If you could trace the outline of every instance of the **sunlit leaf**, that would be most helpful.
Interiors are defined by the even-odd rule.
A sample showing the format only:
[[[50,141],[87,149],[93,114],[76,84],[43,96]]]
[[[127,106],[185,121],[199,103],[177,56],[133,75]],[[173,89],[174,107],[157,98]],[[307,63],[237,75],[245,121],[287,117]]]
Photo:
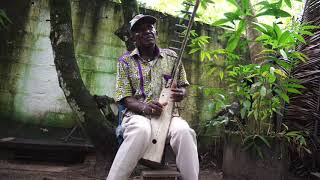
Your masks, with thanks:
[[[291,17],[291,15],[287,12],[280,9],[267,9],[267,10],[256,15],[256,17],[270,15],[268,16],[283,17]]]
[[[289,59],[288,58],[287,53],[282,49],[280,49],[280,53],[285,60]]]
[[[288,7],[291,8],[292,8],[291,0],[284,0]]]
[[[230,52],[234,51],[236,48],[239,42],[240,38],[240,36],[234,35],[228,40],[227,48],[226,49]]]
[[[230,20],[228,19],[220,19],[211,24],[214,26],[218,26],[224,24],[228,22],[230,22]]]
[[[305,40],[301,35],[293,33],[292,35],[299,41],[305,44],[306,44],[306,41]]]

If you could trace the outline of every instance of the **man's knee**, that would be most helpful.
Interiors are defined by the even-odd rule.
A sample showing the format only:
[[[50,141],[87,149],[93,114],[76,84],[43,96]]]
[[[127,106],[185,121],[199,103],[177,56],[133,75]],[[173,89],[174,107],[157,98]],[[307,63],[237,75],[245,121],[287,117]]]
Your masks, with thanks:
[[[195,137],[195,133],[193,129],[191,128],[190,127],[187,122],[179,117],[174,117],[172,121],[171,128],[171,135],[179,136],[180,135],[184,136],[185,135],[189,135]]]
[[[125,136],[129,136],[133,134],[135,134],[135,136],[142,137],[144,138],[142,139],[149,140],[151,137],[151,131],[150,120],[144,117],[145,116],[136,115],[132,115],[128,121],[124,124],[125,128],[125,132],[124,134]]]

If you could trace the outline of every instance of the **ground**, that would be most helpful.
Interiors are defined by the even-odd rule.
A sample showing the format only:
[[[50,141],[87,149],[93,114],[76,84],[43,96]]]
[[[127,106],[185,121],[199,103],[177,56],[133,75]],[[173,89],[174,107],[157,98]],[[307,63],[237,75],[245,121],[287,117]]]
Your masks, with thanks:
[[[67,165],[55,163],[26,162],[20,161],[5,161],[1,160],[0,163],[0,180],[76,180],[74,179],[81,180],[97,180],[98,178],[95,177],[93,172],[94,164],[91,160],[83,162],[85,163],[71,165]],[[200,180],[222,180],[222,174],[213,169],[208,169],[206,170],[201,170],[200,176]],[[140,178],[136,176],[130,180],[137,180]],[[99,178],[104,179],[106,178]]]

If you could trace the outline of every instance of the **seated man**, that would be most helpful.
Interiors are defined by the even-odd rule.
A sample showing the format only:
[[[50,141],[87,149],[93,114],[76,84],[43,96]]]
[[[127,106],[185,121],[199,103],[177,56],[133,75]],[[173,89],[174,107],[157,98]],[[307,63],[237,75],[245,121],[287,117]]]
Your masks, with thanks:
[[[127,52],[119,59],[116,80],[116,101],[125,105],[126,110],[123,116],[122,126],[123,132],[123,141],[117,153],[109,173],[107,180],[127,180],[140,159],[142,158],[147,148],[151,141],[151,129],[150,120],[151,116],[159,116],[166,104],[160,104],[158,101],[160,93],[166,79],[170,78],[170,75],[177,57],[174,51],[167,49],[160,49],[156,44],[156,31],[154,26],[156,19],[152,16],[139,14],[130,21],[130,30],[132,31],[136,45],[136,49],[131,52]],[[199,166],[195,132],[189,126],[186,121],[179,117],[177,113],[174,113],[167,135],[170,140],[170,144],[176,155],[176,163],[181,173],[184,180],[198,180]],[[176,88],[172,88],[172,100],[179,103],[186,95],[186,91],[185,87],[189,85],[184,68],[181,64]]]

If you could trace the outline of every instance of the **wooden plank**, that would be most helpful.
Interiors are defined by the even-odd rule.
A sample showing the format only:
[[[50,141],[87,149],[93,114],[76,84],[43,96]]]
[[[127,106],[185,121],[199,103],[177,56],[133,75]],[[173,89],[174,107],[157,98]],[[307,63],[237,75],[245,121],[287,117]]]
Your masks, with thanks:
[[[161,116],[157,117],[153,117],[151,118],[151,122],[152,136],[150,144],[143,157],[143,159],[147,160],[152,162],[161,163],[162,158],[164,150],[166,139],[172,116],[172,113],[174,102],[172,102],[170,97],[171,95],[171,89],[169,88],[164,88],[161,92],[159,100],[160,103],[165,103],[165,102],[169,103],[165,106]]]
[[[0,141],[0,147],[3,148],[9,148],[14,149],[12,148],[32,149],[46,149],[53,150],[57,149],[57,150],[61,149],[66,150],[71,150],[85,152],[94,152],[94,148],[93,145],[86,143],[77,143],[67,142],[55,140],[49,140],[43,139],[45,140],[37,139],[28,139],[11,137],[7,137],[5,138],[1,138]]]
[[[180,173],[176,170],[143,170],[141,174],[141,180],[177,180],[180,175]]]

